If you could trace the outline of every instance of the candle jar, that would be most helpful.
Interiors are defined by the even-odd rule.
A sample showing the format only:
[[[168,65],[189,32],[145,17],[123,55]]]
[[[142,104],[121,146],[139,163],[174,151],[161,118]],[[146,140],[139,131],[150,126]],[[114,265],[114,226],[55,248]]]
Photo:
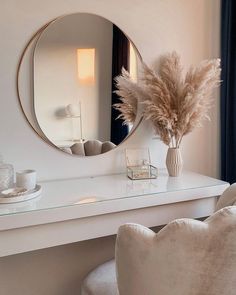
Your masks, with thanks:
[[[14,181],[14,170],[12,165],[4,163],[2,158],[0,155],[0,191],[13,187]]]

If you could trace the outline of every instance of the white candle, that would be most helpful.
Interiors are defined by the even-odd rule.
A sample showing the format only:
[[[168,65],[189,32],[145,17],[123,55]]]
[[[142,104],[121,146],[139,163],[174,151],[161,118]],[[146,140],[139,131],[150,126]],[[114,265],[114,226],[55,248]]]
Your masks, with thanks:
[[[22,170],[24,171],[17,172],[16,175],[16,186],[19,187],[29,190],[33,190],[36,186],[36,171],[34,170]]]

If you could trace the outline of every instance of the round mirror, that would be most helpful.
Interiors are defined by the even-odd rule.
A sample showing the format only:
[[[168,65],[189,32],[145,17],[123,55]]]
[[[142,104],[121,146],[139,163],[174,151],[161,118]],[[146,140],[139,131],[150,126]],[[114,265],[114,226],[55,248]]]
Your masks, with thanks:
[[[65,152],[82,156],[97,155],[111,150],[124,141],[134,128],[134,122],[125,125],[118,111],[113,105],[121,102],[115,92],[116,88],[114,78],[120,74],[123,67],[128,71],[133,79],[137,80],[138,68],[141,58],[136,48],[127,36],[114,24],[100,16],[84,13],[77,13],[58,18],[48,24],[37,33],[29,43],[21,61],[18,76],[18,90],[22,107],[27,118],[35,130],[43,139]],[[25,82],[26,71],[28,71],[29,81]],[[31,90],[25,90],[26,83]],[[30,62],[31,70],[27,63]]]

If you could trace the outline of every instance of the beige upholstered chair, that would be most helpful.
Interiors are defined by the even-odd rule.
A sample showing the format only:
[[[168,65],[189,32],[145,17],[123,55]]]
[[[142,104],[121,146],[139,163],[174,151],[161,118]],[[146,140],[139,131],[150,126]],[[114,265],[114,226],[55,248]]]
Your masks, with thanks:
[[[194,220],[184,219],[177,220],[172,222],[157,234],[146,228],[135,225],[126,225],[120,228],[118,235],[116,252],[117,266],[117,278],[120,295],[155,295],[159,294],[172,295],[234,295],[236,290],[236,207],[226,207],[216,213],[204,222]]]
[[[90,273],[84,281],[82,287],[82,295],[104,295],[108,294],[113,295],[169,295],[236,295],[236,206],[221,209],[203,222],[190,219],[181,219],[173,221],[156,234],[149,229],[137,224],[128,224],[120,227],[117,238],[116,247],[116,267],[114,259],[100,266]],[[236,200],[236,185],[233,185],[224,192],[217,205],[217,209]],[[119,292],[116,281],[116,272],[119,289]]]
[[[216,211],[217,211],[225,207],[230,206],[236,205],[236,183],[234,183],[227,189],[224,192],[219,199],[216,206]]]
[[[101,154],[109,151],[115,148],[116,146],[116,145],[109,141],[103,142],[96,140],[89,140],[84,143],[76,143],[70,147],[72,154],[74,154],[82,156],[92,156]]]
[[[89,274],[84,280],[82,286],[81,291],[81,295],[119,295],[117,284],[115,266],[115,260],[111,260],[99,266],[91,272]]]

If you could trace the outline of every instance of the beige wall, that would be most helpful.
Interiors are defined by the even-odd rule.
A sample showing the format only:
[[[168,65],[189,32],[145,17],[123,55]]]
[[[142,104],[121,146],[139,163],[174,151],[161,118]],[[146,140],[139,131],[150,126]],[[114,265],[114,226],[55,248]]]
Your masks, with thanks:
[[[17,100],[15,82],[17,65],[21,54],[28,40],[37,29],[50,20],[60,15],[82,11],[90,12],[101,15],[111,20],[127,33],[134,42],[146,62],[150,64],[161,54],[176,49],[182,56],[184,64],[197,63],[202,59],[219,56],[219,0],[150,0],[145,2],[141,0],[135,0],[129,1],[121,0],[118,6],[116,1],[100,0],[98,4],[97,0],[72,0],[68,1],[58,0],[45,1],[27,0],[18,1],[14,0],[2,0],[1,5],[1,45],[0,49],[1,63],[0,71],[1,75],[0,83],[1,99],[1,121],[5,124],[0,124],[1,146],[1,152],[7,161],[12,162],[17,170],[28,168],[33,168],[37,170],[39,179],[49,179],[97,175],[120,171],[124,171],[125,165],[123,150],[127,146],[150,146],[153,163],[164,167],[166,147],[157,140],[153,140],[152,127],[145,121],[135,134],[116,150],[96,158],[89,157],[82,159],[68,156],[46,144],[30,129],[19,107]],[[195,131],[183,140],[183,154],[185,162],[185,168],[211,175],[218,175],[218,104],[216,95],[216,106],[212,116],[212,123],[204,123],[204,128]]]
[[[99,14],[111,20],[127,33],[134,42],[146,62],[151,64],[158,55],[174,49],[182,55],[184,64],[197,63],[202,59],[219,56],[219,22],[220,0],[133,0],[129,1],[123,0],[118,1],[112,0],[70,0],[66,1],[60,0],[42,1],[32,0],[2,0],[1,5],[1,24],[0,28],[1,40],[0,54],[1,58],[0,77],[1,110],[0,123],[1,153],[5,156],[6,160],[13,163],[16,169],[35,168],[41,179],[49,179],[102,174],[124,170],[123,150],[124,146],[149,146],[154,164],[164,166],[166,148],[159,140],[153,139],[152,128],[147,122],[143,123],[133,136],[122,145],[119,149],[95,158],[76,159],[55,150],[40,140],[29,127],[20,111],[17,99],[15,85],[16,68],[21,53],[27,41],[38,28],[48,21],[62,14],[83,11]],[[91,266],[111,255],[113,242],[108,238],[101,240],[93,241],[6,258],[0,260],[0,294],[35,295],[78,294],[76,290],[78,286],[75,281],[78,274],[78,281]],[[215,93],[215,102],[211,123],[204,123],[204,128],[198,129],[184,139],[182,150],[185,162],[185,168],[200,172],[208,175],[217,176],[219,172],[218,166],[219,162],[218,152],[219,146],[219,112],[218,94]],[[17,287],[12,284],[12,278],[19,276]],[[45,274],[46,270],[51,270],[51,276]],[[104,243],[102,247],[98,247],[99,243]],[[32,282],[27,289],[28,281]],[[57,286],[62,288],[61,294]],[[31,285],[35,288],[32,293]],[[79,261],[84,261],[80,266]],[[56,267],[62,264],[62,268]]]
[[[92,240],[88,242],[84,242],[42,250],[31,252],[27,254],[15,255],[0,259],[0,295],[79,295],[80,283],[89,270],[103,262],[113,257],[115,240],[115,236],[111,237]]]

